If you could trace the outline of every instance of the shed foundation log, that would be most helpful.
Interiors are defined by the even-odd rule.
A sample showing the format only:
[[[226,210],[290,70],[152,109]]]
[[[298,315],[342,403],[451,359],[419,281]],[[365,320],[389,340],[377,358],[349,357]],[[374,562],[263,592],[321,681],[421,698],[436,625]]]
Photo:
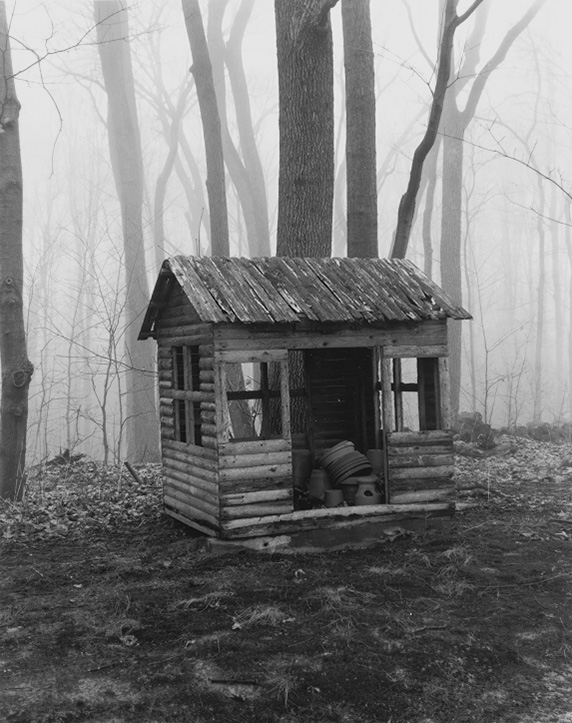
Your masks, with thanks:
[[[412,468],[433,467],[448,466],[453,467],[454,463],[454,454],[427,454],[423,453],[419,454],[390,456],[388,461],[390,469],[399,468]]]
[[[450,501],[455,494],[455,488],[452,486],[426,490],[417,490],[409,492],[394,492],[392,495],[392,504],[401,504]]]
[[[397,517],[401,516],[426,518],[437,515],[451,515],[454,511],[454,503],[421,503],[419,504],[386,505],[359,507],[352,507],[303,511],[297,511],[281,515],[235,520],[228,520],[221,524],[222,532],[222,537],[226,539],[244,537],[251,537],[284,533],[293,533],[299,530],[335,526],[345,523],[359,523],[365,520],[388,521],[395,521]]]
[[[283,502],[281,503],[273,503],[268,502],[254,505],[245,505],[226,507],[221,508],[221,520],[230,520],[257,517],[263,517],[288,513],[292,511],[292,504]]]
[[[419,480],[425,479],[446,478],[452,478],[454,470],[451,465],[436,467],[418,467],[390,468],[389,475],[391,481],[416,479]]]
[[[165,494],[164,501],[165,506],[173,509],[186,518],[186,520],[184,521],[198,519],[196,520],[202,521],[215,530],[220,529],[220,524],[218,519],[218,515],[214,515],[208,512],[200,510],[184,501],[170,495]]]
[[[199,519],[181,514],[165,504],[164,508],[165,514],[180,522],[192,527],[198,531],[211,537],[216,536],[218,531],[218,526],[210,527],[205,519]]]

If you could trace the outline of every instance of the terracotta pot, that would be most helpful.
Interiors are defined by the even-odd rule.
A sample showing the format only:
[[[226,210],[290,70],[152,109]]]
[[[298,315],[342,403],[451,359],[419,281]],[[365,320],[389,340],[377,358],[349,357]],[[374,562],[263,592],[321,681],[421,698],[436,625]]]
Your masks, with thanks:
[[[343,493],[344,500],[348,506],[353,506],[355,503],[355,499],[358,488],[358,483],[356,477],[349,477],[340,483]]]
[[[373,475],[355,478],[358,485],[358,488],[355,495],[355,506],[368,505],[372,505],[381,504],[382,496],[377,490],[377,484],[378,478]]]
[[[340,507],[344,505],[344,497],[342,489],[327,489],[325,492],[325,507],[330,508]]]

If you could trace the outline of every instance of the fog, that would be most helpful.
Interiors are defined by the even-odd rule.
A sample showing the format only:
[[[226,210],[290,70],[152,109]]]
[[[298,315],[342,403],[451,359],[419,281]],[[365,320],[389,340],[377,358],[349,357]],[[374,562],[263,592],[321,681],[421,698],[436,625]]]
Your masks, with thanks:
[[[120,209],[112,173],[106,128],[107,106],[94,27],[92,2],[19,1],[10,5],[12,49],[21,109],[20,128],[25,190],[24,248],[29,356],[36,368],[30,391],[29,460],[34,463],[66,448],[102,457],[102,419],[105,414],[111,459],[123,455],[122,373],[126,363],[123,348],[123,246]],[[570,231],[572,51],[568,37],[572,12],[567,0],[547,0],[539,14],[516,40],[501,65],[491,73],[464,140],[462,261],[463,267],[463,303],[475,319],[464,324],[460,411],[478,411],[496,427],[571,420],[572,236]],[[439,18],[437,0],[371,0],[376,79],[379,255],[388,255],[397,218],[397,208],[408,179],[412,154],[424,131],[434,82]],[[156,249],[153,234],[155,188],[169,151],[163,110],[169,97],[174,107],[189,76],[190,52],[180,3],[134,2],[129,4],[129,45],[134,69],[145,178],[146,261],[151,288],[163,257],[175,254],[209,254],[209,230],[206,215],[190,210],[188,191],[175,169],[169,176],[163,210],[164,242]],[[278,95],[273,1],[256,0],[243,43],[243,55],[256,137],[263,164],[269,209],[271,242],[275,249],[278,165]],[[532,3],[519,0],[491,1],[477,72],[482,71],[508,31]],[[206,177],[202,126],[194,89],[190,90],[180,134],[179,157],[187,177],[192,177],[188,157],[194,159],[203,182]],[[331,13],[334,36],[336,159],[338,169],[344,157],[343,50],[339,2]],[[231,255],[248,255],[248,239],[236,192],[227,175]],[[337,173],[333,254],[345,255],[345,177]],[[426,199],[421,197],[407,257],[423,269],[426,260],[422,242],[421,221]],[[442,201],[437,191],[432,223],[434,279],[440,281],[439,233]],[[457,60],[462,59],[473,25],[472,20],[459,27],[455,48]],[[230,31],[240,0],[229,0],[224,20],[225,37]],[[227,84],[229,128],[236,140],[233,102]],[[210,2],[200,3],[206,25]],[[459,102],[465,102],[472,85],[469,81]],[[195,204],[206,203],[205,187]]]

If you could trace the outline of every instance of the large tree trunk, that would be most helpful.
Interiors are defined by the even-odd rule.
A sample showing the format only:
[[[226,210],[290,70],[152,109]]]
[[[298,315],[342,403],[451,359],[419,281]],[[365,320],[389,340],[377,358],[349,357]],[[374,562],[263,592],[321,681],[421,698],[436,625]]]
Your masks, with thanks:
[[[143,178],[142,155],[129,44],[126,40],[129,36],[127,11],[120,0],[96,0],[94,7],[99,51],[108,103],[108,128],[111,162],[121,209],[124,244],[124,258],[126,274],[126,347],[128,358],[128,367],[126,375],[127,395],[127,455],[134,463],[158,459],[159,453],[158,426],[155,396],[154,350],[150,345],[137,339],[143,314],[149,301],[149,292],[146,271],[142,217],[143,195]]]
[[[371,31],[370,0],[341,0],[343,30],[346,100],[347,233],[348,256],[367,258],[378,256],[377,219],[376,145],[375,132],[375,86],[374,61]]]
[[[277,243],[277,255],[328,257],[331,252],[334,168],[333,67],[332,37],[329,12],[338,0],[275,0],[279,93],[279,148],[280,156]]]
[[[181,0],[193,61],[191,71],[194,77],[202,120],[207,170],[207,178],[206,183],[209,202],[211,230],[211,252],[213,256],[229,256],[229,246],[228,218],[221,125],[210,58],[199,4],[198,0]]]
[[[2,373],[0,405],[0,497],[15,500],[22,499],[25,482],[26,435],[28,411],[28,391],[33,368],[27,356],[23,306],[23,262],[22,239],[23,185],[18,124],[20,105],[16,95],[12,67],[5,2],[0,2],[0,145],[0,366]]]

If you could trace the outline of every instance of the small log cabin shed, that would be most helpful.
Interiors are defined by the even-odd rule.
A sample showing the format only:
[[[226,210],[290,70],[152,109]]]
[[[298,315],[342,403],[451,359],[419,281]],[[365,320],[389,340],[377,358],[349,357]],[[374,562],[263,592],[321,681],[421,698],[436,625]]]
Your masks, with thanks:
[[[233,539],[282,534],[327,527],[348,527],[359,522],[450,515],[454,512],[453,447],[449,413],[447,321],[472,318],[408,260],[341,258],[222,258],[177,256],[164,261],[138,338],[154,338],[158,345],[158,373],[165,510],[169,515],[211,536]],[[344,440],[352,441],[357,451],[382,450],[384,504],[296,510],[295,485],[300,456],[318,463],[323,451]]]

